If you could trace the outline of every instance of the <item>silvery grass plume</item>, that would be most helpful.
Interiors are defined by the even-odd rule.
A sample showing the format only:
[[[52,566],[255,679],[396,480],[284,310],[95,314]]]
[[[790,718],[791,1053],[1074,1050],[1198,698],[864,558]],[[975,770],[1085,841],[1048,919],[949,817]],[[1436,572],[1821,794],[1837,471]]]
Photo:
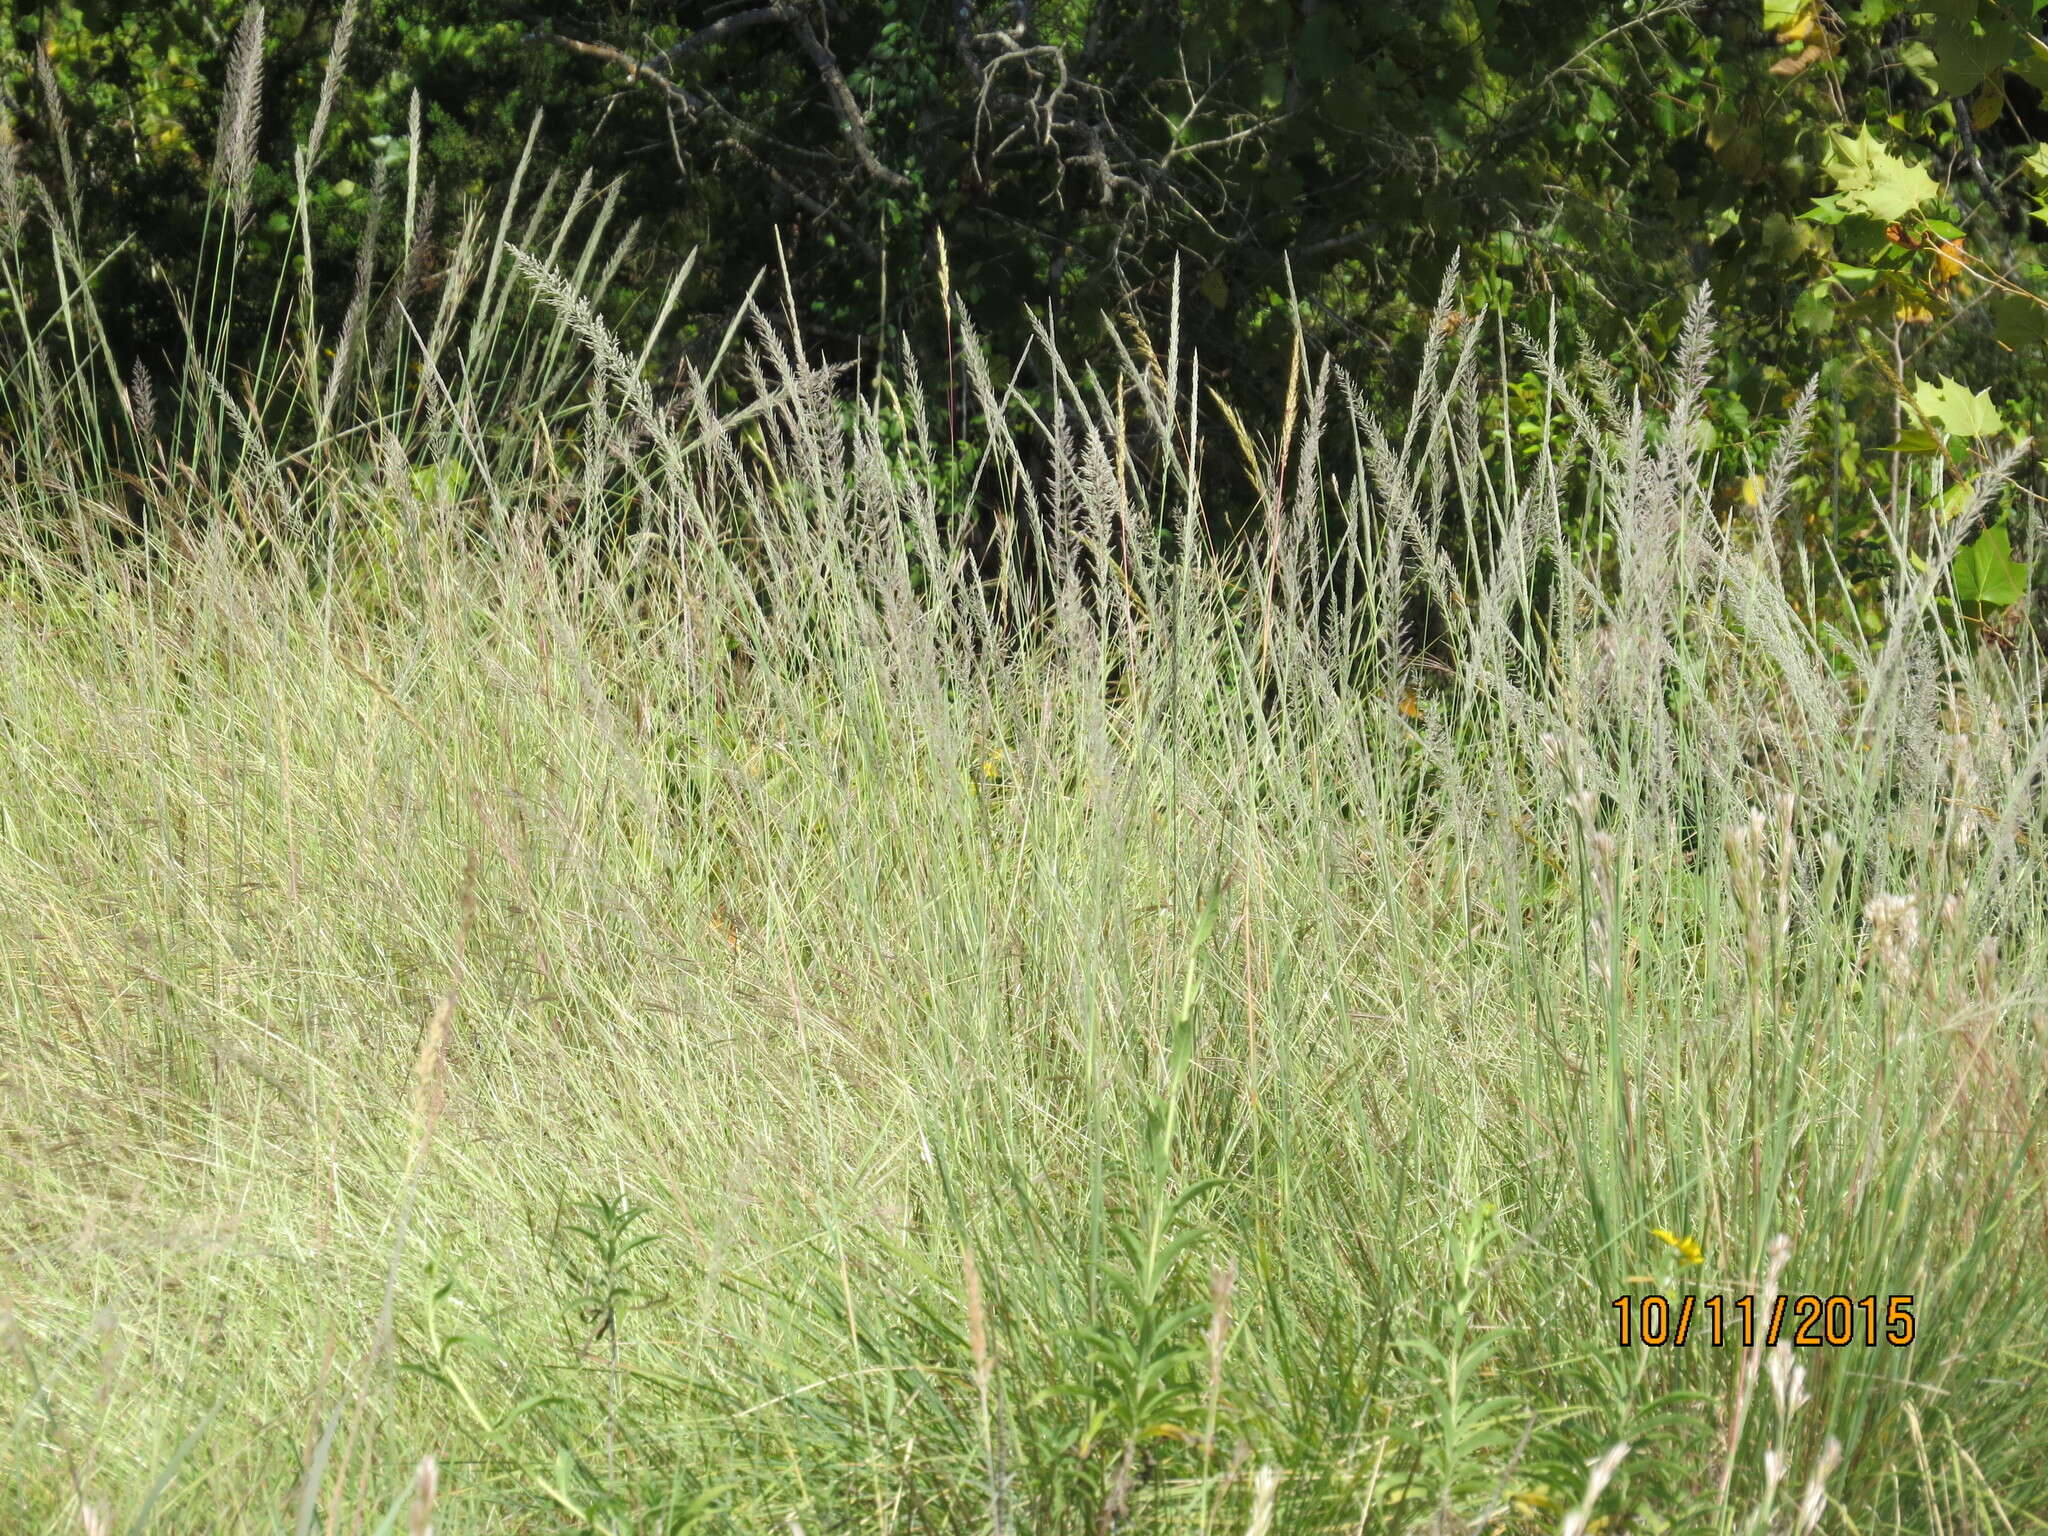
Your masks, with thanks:
[[[246,232],[252,208],[250,195],[260,123],[264,8],[259,2],[245,12],[230,53],[224,100],[217,133],[217,156],[214,171],[215,186],[227,191],[239,232]]]
[[[332,32],[329,57],[312,125],[308,135],[304,163],[308,175],[317,164],[331,111],[345,67],[358,11],[358,0],[347,0]]]
[[[20,230],[26,213],[26,207],[22,194],[22,178],[20,166],[21,146],[16,142],[0,143],[0,234],[11,238]]]
[[[134,364],[128,390],[129,402],[134,414],[137,436],[146,441],[153,437],[155,425],[155,395],[151,374],[138,358]]]
[[[38,44],[33,50],[35,73],[45,101],[50,135],[57,144],[68,206],[72,217],[73,228],[77,228],[80,206],[76,169],[69,145],[67,123],[60,91],[46,48]]]

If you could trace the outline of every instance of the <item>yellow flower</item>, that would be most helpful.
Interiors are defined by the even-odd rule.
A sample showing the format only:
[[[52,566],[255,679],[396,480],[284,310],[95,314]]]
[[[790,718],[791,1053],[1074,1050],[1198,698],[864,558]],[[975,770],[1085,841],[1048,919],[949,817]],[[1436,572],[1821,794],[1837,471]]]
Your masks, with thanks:
[[[980,764],[980,774],[984,780],[993,782],[1000,777],[1002,751],[995,748]]]
[[[1652,1229],[1652,1236],[1660,1240],[1674,1252],[1682,1264],[1697,1265],[1703,1263],[1703,1251],[1699,1241],[1689,1236],[1681,1237],[1666,1229]]]

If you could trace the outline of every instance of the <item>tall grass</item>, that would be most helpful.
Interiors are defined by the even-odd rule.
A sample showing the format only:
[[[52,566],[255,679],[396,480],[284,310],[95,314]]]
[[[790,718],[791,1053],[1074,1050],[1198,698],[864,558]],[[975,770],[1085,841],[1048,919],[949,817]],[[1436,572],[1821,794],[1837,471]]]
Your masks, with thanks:
[[[1981,648],[1951,619],[1940,576],[1970,521],[1891,509],[1902,566],[1881,636],[1835,629],[1771,526],[1799,446],[1779,454],[1760,520],[1715,511],[1693,429],[1712,350],[1703,295],[1659,415],[1504,326],[1441,327],[1406,422],[1377,421],[1344,371],[1298,353],[1287,438],[1262,448],[1199,396],[1176,333],[1136,345],[1119,381],[1059,371],[1042,483],[1000,426],[984,457],[999,512],[992,575],[928,488],[938,447],[914,403],[853,400],[760,309],[724,338],[747,403],[722,417],[703,376],[661,401],[590,298],[603,211],[564,271],[585,188],[553,229],[465,213],[440,297],[412,293],[432,211],[413,162],[397,273],[364,276],[338,321],[278,285],[294,337],[238,400],[207,347],[109,421],[94,381],[130,377],[75,286],[5,354],[8,474],[0,475],[0,975],[5,981],[1,1527],[28,1532],[718,1531],[2015,1532],[2044,1529],[2041,771],[2048,754],[2037,653]],[[1616,1297],[1912,1296],[1911,1345],[1618,1347]],[[1514,346],[1547,370],[1563,448],[1519,464],[1488,451],[1487,351]],[[1204,444],[1246,459],[1262,534],[1242,553],[1210,548],[1195,491]],[[961,373],[992,424],[1011,408],[958,308]],[[1448,517],[1478,528],[1466,568],[1444,554]],[[1162,473],[1134,475],[1140,423]]]

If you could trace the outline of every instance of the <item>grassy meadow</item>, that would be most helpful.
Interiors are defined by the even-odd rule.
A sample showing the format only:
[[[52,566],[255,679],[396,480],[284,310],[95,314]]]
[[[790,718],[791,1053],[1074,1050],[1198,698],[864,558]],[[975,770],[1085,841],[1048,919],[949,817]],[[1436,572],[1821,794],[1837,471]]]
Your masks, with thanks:
[[[1946,559],[1974,527],[1908,488],[1883,514],[1901,558],[1880,631],[1831,624],[1836,575],[1776,528],[1802,445],[1783,445],[1756,507],[1721,507],[1691,428],[1713,355],[1706,298],[1654,409],[1501,322],[1443,326],[1406,419],[1378,421],[1342,370],[1302,354],[1282,443],[1243,439],[1170,334],[1134,344],[1121,379],[1066,374],[1037,479],[1000,427],[982,465],[995,542],[973,562],[930,468],[949,430],[792,348],[769,285],[714,367],[742,386],[736,412],[694,370],[663,395],[589,300],[607,247],[602,203],[551,185],[468,219],[436,297],[366,259],[354,308],[317,316],[283,275],[271,350],[227,358],[194,293],[184,374],[151,380],[96,331],[86,256],[49,320],[8,334],[0,523],[0,1529],[16,1533],[1269,1532],[1988,1536],[2048,1530],[2043,1121],[2042,676],[2036,649],[1986,645],[1954,613]],[[1686,1344],[1621,1346],[1617,1297],[1774,1308],[1778,1297],[1876,1297],[1845,1345]],[[1497,453],[1490,365],[1513,353],[1548,370],[1553,429],[1533,456]],[[1242,461],[1254,537],[1219,549],[1191,489],[1199,455]],[[998,423],[1016,414],[956,304],[957,387]],[[224,206],[215,292],[248,283]]]

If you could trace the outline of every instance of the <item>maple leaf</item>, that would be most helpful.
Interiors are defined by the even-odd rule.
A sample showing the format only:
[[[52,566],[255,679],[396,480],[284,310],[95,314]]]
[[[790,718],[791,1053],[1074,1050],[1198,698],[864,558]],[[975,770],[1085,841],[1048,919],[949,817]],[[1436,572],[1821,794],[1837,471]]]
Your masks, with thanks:
[[[1914,386],[1913,401],[1920,413],[1952,436],[1970,438],[1988,435],[2002,429],[2003,424],[1996,406],[1987,391],[1973,392],[1964,385],[1943,374],[1937,383],[1921,382]]]
[[[1989,608],[2001,608],[2024,599],[2029,589],[2029,565],[2012,559],[2007,528],[2001,523],[1988,528],[1972,543],[1956,552],[1953,568],[1956,595],[1959,600]]]
[[[1836,204],[1847,212],[1867,214],[1886,221],[1900,220],[1940,190],[1926,171],[1895,156],[1871,135],[1867,125],[1853,138],[1839,134],[1832,135],[1823,168],[1837,183]]]

